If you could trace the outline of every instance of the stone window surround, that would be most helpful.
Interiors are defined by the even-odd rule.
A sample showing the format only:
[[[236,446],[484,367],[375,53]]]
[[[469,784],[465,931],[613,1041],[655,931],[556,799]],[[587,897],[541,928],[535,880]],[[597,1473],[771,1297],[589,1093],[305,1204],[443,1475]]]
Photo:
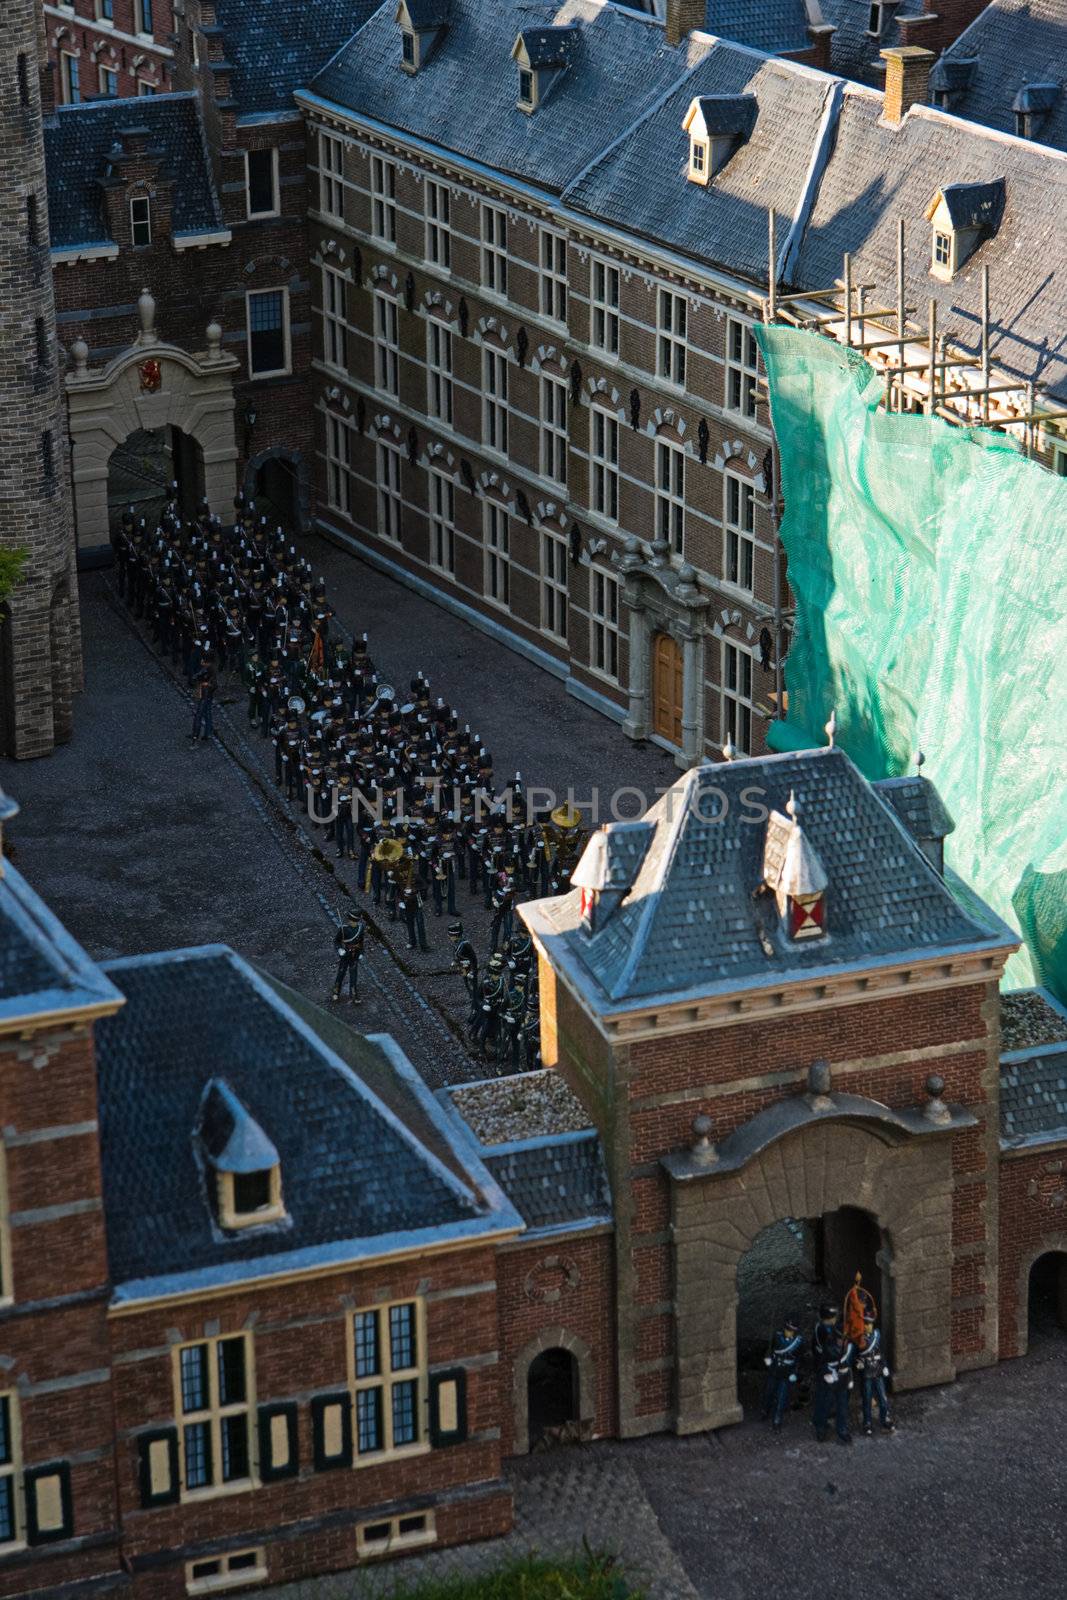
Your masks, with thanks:
[[[386,1462],[425,1454],[430,1450],[429,1429],[429,1390],[426,1303],[422,1296],[408,1297],[358,1306],[345,1317],[349,1390],[352,1397],[352,1464],[354,1468],[373,1467]],[[357,1396],[360,1392],[378,1387],[383,1393],[381,1420],[384,1448],[361,1455],[358,1447]],[[393,1370],[391,1363],[391,1334],[389,1312],[398,1305],[414,1305],[415,1367]],[[413,1381],[416,1385],[415,1442],[393,1446],[392,1383]],[[356,1377],[355,1317],[372,1312],[378,1316],[379,1373],[365,1377]]]
[[[592,1351],[583,1339],[562,1326],[552,1326],[541,1331],[516,1354],[513,1365],[513,1409],[514,1415],[513,1454],[522,1455],[529,1453],[528,1382],[529,1369],[537,1356],[551,1349],[564,1349],[574,1357],[578,1368],[578,1418],[583,1430],[596,1431],[596,1370]]]

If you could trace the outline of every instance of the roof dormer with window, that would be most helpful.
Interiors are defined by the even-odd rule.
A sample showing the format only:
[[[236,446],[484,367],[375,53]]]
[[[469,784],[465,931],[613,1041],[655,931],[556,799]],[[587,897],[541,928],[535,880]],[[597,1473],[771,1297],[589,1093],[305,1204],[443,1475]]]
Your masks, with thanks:
[[[412,76],[425,65],[444,33],[450,20],[451,0],[399,0],[395,16],[401,31],[401,68]]]
[[[1055,105],[1062,91],[1062,84],[1054,81],[1044,81],[1023,84],[1014,98],[1012,106],[1016,136],[1032,140],[1038,137],[1049,114]]]
[[[214,1175],[217,1217],[220,1227],[230,1232],[284,1220],[286,1215],[282,1197],[280,1159],[276,1147],[227,1084],[219,1079],[210,1080],[202,1101],[198,1137],[208,1167]]]
[[[579,44],[580,31],[574,24],[526,29],[518,35],[512,50],[512,57],[518,67],[518,108],[528,113],[534,112],[562,77],[573,60]]]
[[[715,174],[723,168],[738,146],[749,139],[757,120],[758,102],[753,94],[698,96],[691,101],[682,126],[691,141],[687,176],[689,181],[707,186]]]
[[[775,810],[770,813],[764,847],[762,889],[774,894],[781,934],[789,942],[825,937],[825,897],[828,879],[820,858],[801,826],[800,811],[792,791],[784,814]]]
[[[570,880],[580,892],[580,912],[583,931],[590,936],[600,930],[634,884],[655,830],[643,820],[605,824],[591,836]]]
[[[938,191],[924,214],[932,226],[931,275],[947,282],[951,280],[985,239],[996,234],[1003,214],[1005,199],[1005,183],[1002,178],[979,184],[952,183]]]

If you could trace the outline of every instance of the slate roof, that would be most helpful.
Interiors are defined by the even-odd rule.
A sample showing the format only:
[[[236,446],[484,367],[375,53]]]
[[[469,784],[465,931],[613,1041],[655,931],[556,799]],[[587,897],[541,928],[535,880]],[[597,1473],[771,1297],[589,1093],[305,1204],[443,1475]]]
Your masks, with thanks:
[[[710,34],[772,54],[808,49],[811,43],[807,30],[807,14],[804,0],[707,0],[705,29]]]
[[[599,1138],[595,1132],[554,1143],[539,1143],[513,1149],[501,1155],[486,1154],[486,1165],[532,1230],[556,1228],[586,1220],[611,1221],[612,1213],[610,1191]]]
[[[106,969],[128,1001],[122,1013],[99,1024],[96,1030],[104,1197],[110,1269],[120,1299],[142,1298],[375,1255],[383,1250],[489,1232],[519,1220],[472,1181],[462,1182],[430,1153],[399,1119],[238,956],[223,946],[109,962]],[[205,1087],[221,1079],[278,1151],[286,1221],[225,1235],[215,1224],[208,1194],[211,1172],[196,1133]],[[436,1106],[427,1091],[424,1101],[436,1121]]]
[[[112,100],[60,107],[44,123],[51,245],[55,249],[109,242],[101,181],[106,175],[109,156],[124,129],[144,129],[149,132],[149,147],[162,153],[161,176],[173,178],[171,226],[174,233],[214,231],[224,226],[211,172],[198,96],[193,91],[172,94]]]
[[[834,26],[835,30],[830,42],[830,62],[833,70],[851,79],[881,86],[884,82],[885,65],[880,54],[883,49],[899,45],[902,41],[897,18],[922,15],[923,9],[921,0],[905,0],[899,4],[883,4],[883,23],[881,36],[874,36],[867,31],[871,8],[870,0],[819,0],[825,23]]]
[[[792,218],[800,208],[824,114],[838,90],[837,79],[709,38],[689,40],[690,71],[564,192],[566,204],[633,232],[664,243],[700,261],[725,266],[753,280],[764,281],[767,258],[767,212],[773,204],[780,218]],[[694,97],[755,95],[758,108],[750,137],[736,148],[707,187],[687,181],[689,142],[681,126]],[[649,183],[649,172],[659,174],[658,182]]]
[[[223,37],[225,58],[231,69],[230,88],[239,118],[295,108],[292,96],[295,89],[308,83],[341,47],[348,43],[380,5],[381,0],[248,0],[215,0],[216,29]],[[388,0],[382,8],[395,32],[395,0]]]
[[[0,1022],[43,1014],[86,1009],[116,1009],[121,1003],[121,995],[60,924],[9,860],[2,860],[0,874]]]
[[[973,59],[976,63],[968,85],[950,104],[958,115],[1007,132],[1015,132],[1013,104],[1023,85],[1052,82],[1067,85],[1067,0],[994,0],[947,50],[942,59],[945,64]],[[1048,117],[1033,135],[1036,141],[1067,151],[1067,88],[1062,88]]]
[[[920,775],[913,775],[877,780],[872,785],[879,797],[890,804],[915,840],[942,840],[955,830],[955,824],[934,783]]]
[[[950,114],[914,105],[897,128],[882,124],[882,96],[858,86],[847,86],[841,104],[834,151],[823,176],[790,277],[797,285],[827,285],[840,277],[843,252],[852,251],[856,279],[872,284],[871,297],[881,304],[895,303],[897,221],[906,218],[906,299],[924,310],[930,297],[938,301],[938,329],[948,342],[976,354],[979,348],[982,265],[989,265],[991,276],[991,352],[994,365],[1024,379],[1034,377],[1054,395],[1067,396],[1067,258],[1062,247],[1067,220],[1067,157],[1036,143],[985,131]],[[979,244],[949,284],[930,276],[930,227],[923,217],[936,192],[952,183],[983,184],[1003,178],[1006,202],[996,235]]]
[[[688,773],[646,815],[657,830],[631,890],[591,937],[580,932],[578,892],[519,908],[550,956],[566,968],[569,981],[580,982],[600,1009],[615,1011],[657,995],[729,990],[937,952],[1017,942],[990,910],[982,920],[965,912],[898,820],[841,749],[832,748],[697,767]],[[805,833],[827,872],[825,922],[828,938],[790,943],[780,933],[773,897],[753,894],[761,882],[766,820],[753,815],[753,788],[767,809],[782,811],[794,791]]]
[[[995,232],[1003,212],[1005,186],[1002,178],[983,183],[950,183],[941,188],[941,196],[954,229],[980,229],[990,233]]]
[[[1013,1147],[1067,1138],[1067,1048],[1060,1048],[1001,1064],[1000,1079],[1001,1137],[1004,1146]]]
[[[643,109],[686,70],[686,49],[667,47],[662,27],[639,13],[595,0],[565,0],[559,7],[516,0],[453,0],[451,19],[440,46],[414,76],[400,71],[400,35],[393,6],[385,4],[308,86],[315,96],[547,189],[558,192],[612,138],[623,131]],[[547,102],[530,115],[517,108],[518,77],[511,53],[520,31],[574,23],[579,33],[578,60],[560,78]]]

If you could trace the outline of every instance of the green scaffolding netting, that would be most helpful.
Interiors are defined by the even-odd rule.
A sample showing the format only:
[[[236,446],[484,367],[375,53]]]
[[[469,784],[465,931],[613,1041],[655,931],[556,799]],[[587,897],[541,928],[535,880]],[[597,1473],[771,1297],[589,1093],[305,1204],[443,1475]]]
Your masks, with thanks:
[[[817,334],[771,325],[756,330],[768,374],[785,509],[781,530],[797,617],[786,668],[789,720],[771,724],[770,744],[778,750],[820,744],[831,709],[837,714],[837,740],[869,779],[907,772],[918,749],[957,826],[946,843],[947,865],[1025,939],[1005,974],[1008,987],[1042,981],[1067,1001],[1067,483],[1029,460],[1002,434],[879,409],[883,383],[864,359]]]

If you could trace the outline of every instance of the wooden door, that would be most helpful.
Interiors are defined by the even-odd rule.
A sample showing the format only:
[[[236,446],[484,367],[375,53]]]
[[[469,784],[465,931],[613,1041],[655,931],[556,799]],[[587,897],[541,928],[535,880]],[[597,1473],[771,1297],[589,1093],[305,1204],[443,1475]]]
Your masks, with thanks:
[[[652,669],[653,732],[677,746],[682,744],[683,659],[681,647],[668,634],[655,634],[653,641]]]

